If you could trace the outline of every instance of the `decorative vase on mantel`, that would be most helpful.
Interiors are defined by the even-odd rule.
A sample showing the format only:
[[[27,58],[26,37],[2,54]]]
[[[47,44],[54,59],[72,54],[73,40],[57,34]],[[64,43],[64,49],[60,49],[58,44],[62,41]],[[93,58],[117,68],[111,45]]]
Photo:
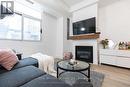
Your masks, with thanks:
[[[103,49],[107,49],[108,47],[108,45],[103,45]]]
[[[108,39],[103,39],[105,40],[101,40],[101,44],[103,45],[103,49],[107,49],[108,47],[108,41],[109,43]]]

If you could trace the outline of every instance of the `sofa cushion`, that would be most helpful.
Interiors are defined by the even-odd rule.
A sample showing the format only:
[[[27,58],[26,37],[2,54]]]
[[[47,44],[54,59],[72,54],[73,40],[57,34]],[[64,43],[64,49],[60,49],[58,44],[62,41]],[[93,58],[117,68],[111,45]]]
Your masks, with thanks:
[[[25,58],[19,61],[12,69],[15,69],[23,67],[32,65],[33,66],[38,67],[38,60],[30,57],[26,57],[28,58]],[[1,66],[0,67],[0,74],[5,73],[3,72],[8,72],[8,70],[7,70]]]
[[[23,58],[23,59],[19,61],[20,62],[16,64],[13,68],[14,69],[20,68],[23,67],[32,65],[33,66],[38,67],[38,60],[31,57],[26,57],[28,58]]]
[[[57,79],[57,78],[54,77],[50,75],[46,74],[47,75],[44,75],[33,80],[27,83],[22,86],[19,87],[71,87],[69,85],[62,81]]]
[[[2,66],[0,66],[0,74],[1,74],[8,71],[9,70],[7,70]]]
[[[0,49],[0,65],[4,67],[5,69],[10,70],[12,69],[14,65],[18,62],[18,59],[15,53],[10,49]]]
[[[25,67],[19,68],[2,74],[0,74],[0,87],[18,87],[36,78],[42,75],[47,74],[37,68],[33,66],[27,66]]]

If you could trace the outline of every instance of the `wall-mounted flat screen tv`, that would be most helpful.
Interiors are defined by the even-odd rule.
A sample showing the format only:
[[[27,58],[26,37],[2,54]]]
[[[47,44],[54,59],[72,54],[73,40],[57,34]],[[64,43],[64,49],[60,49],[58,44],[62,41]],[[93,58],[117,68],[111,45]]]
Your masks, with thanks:
[[[73,23],[73,35],[86,34],[96,33],[96,18],[94,17],[89,19],[88,19],[77,22]]]

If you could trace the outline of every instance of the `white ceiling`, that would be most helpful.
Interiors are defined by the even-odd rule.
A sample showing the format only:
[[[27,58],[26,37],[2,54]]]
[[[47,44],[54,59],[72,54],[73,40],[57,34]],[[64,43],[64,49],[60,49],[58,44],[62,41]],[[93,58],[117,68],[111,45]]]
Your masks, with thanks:
[[[33,0],[39,3],[44,6],[44,7],[55,11],[62,15],[62,14],[66,15],[67,14],[68,16],[69,12],[69,11],[71,7],[72,6],[81,2],[85,0]]]
[[[66,5],[70,7],[83,1],[85,0],[62,0]]]
[[[33,0],[39,2],[40,4],[49,9],[51,9],[57,12],[60,12],[58,13],[62,15],[63,14],[67,14],[68,16],[71,7],[80,3],[84,2],[88,3],[86,2],[89,1],[87,2],[92,1],[90,0]],[[116,2],[118,1],[122,1],[120,0],[96,0],[94,1],[98,1],[99,5],[99,7],[105,6]],[[95,0],[92,0],[93,1]]]
[[[83,1],[88,1],[86,0],[60,0],[65,3],[65,5],[69,6],[67,7],[72,7],[72,6],[77,4]],[[110,4],[114,3],[118,1],[122,1],[120,0],[97,0],[99,1],[99,5],[100,7],[109,5]]]
[[[99,7],[103,7],[117,2],[121,1],[123,0],[99,0]]]
[[[33,0],[39,3],[45,7],[45,8],[50,9],[62,15],[63,14],[68,14],[69,9],[70,8],[61,1],[63,0]],[[45,9],[44,8],[44,10],[45,10]]]

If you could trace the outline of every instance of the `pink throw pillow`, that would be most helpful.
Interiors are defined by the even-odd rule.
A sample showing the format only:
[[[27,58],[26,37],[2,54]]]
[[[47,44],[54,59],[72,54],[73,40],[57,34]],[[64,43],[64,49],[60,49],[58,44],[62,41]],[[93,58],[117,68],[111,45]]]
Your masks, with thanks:
[[[64,52],[64,57],[65,61],[67,59],[72,59],[73,55],[72,52]]]
[[[0,49],[0,65],[4,67],[5,69],[10,70],[12,69],[14,65],[18,62],[18,58],[14,52],[10,49]]]

